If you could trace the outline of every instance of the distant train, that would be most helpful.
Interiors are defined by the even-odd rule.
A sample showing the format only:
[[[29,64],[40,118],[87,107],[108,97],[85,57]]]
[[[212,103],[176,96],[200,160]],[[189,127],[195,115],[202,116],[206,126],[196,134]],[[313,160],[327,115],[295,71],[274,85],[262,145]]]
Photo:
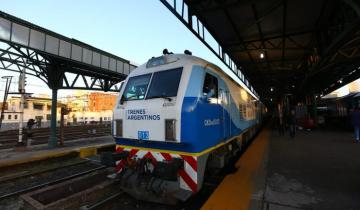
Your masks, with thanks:
[[[318,123],[320,126],[345,130],[351,130],[354,128],[351,124],[351,114],[356,107],[360,107],[360,93],[351,93],[345,96],[334,98],[326,98],[318,101],[317,111]]]
[[[214,170],[223,168],[231,157],[235,156],[258,130],[261,124],[264,108],[261,102],[243,85],[238,84],[218,67],[200,58],[187,54],[165,54],[163,56],[151,58],[148,62],[133,70],[124,82],[120,91],[118,103],[114,109],[113,126],[112,132],[116,142],[117,159],[116,167],[122,190],[139,199],[162,203],[173,203],[186,200],[202,188],[205,174],[205,170]]]

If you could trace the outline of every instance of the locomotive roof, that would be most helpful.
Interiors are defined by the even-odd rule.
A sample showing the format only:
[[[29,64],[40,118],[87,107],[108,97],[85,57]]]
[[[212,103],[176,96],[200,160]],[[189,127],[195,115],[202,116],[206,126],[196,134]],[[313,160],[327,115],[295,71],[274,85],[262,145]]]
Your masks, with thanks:
[[[184,54],[166,54],[159,57],[154,57],[152,58],[147,62],[141,65],[137,68],[132,71],[129,76],[133,76],[142,75],[147,73],[151,73],[157,71],[167,70],[172,68],[176,68],[180,66],[192,65],[196,65],[205,66],[209,67],[217,73],[222,77],[224,78],[224,77],[228,78],[241,86],[250,94],[257,99],[257,98],[248,88],[241,80],[236,81],[236,78],[229,76],[226,72],[216,65],[208,61],[203,59],[196,56]],[[158,65],[159,68],[147,67],[148,62],[152,60],[151,59],[163,58],[166,57],[170,62],[163,65]]]

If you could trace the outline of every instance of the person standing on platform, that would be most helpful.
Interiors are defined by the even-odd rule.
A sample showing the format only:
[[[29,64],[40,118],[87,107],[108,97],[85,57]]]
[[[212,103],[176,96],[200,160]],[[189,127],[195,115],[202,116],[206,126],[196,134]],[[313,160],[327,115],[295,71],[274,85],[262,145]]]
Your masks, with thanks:
[[[27,145],[28,147],[31,146],[32,136],[33,138],[33,133],[32,129],[33,127],[36,123],[37,122],[33,119],[29,119],[27,123],[26,137],[27,141]]]
[[[284,126],[285,128],[284,123],[285,123],[284,120],[283,112],[280,106],[278,106],[278,123],[279,135],[282,136],[284,135]]]
[[[289,114],[288,120],[290,135],[290,137],[295,137],[296,127],[296,116],[295,111],[296,110],[292,109]]]
[[[356,143],[360,142],[359,137],[360,137],[359,132],[360,134],[360,111],[358,107],[357,106],[353,112],[352,111],[351,118],[352,124],[354,128],[355,136],[355,141]]]

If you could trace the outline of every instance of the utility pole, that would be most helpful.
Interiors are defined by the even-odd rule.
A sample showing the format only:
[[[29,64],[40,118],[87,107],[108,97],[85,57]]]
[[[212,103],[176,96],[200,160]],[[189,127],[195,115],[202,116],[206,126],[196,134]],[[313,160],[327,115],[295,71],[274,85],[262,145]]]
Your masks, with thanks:
[[[60,138],[59,145],[62,146],[64,145],[64,125],[65,127],[64,123],[65,119],[64,120],[64,115],[68,115],[70,111],[70,109],[65,105],[64,107],[63,104],[61,108],[60,125]]]
[[[18,146],[24,146],[23,137],[23,123],[24,113],[25,95],[25,80],[26,70],[24,67],[23,69],[20,73],[19,80],[19,93],[21,94],[20,107],[19,127],[19,133]]]
[[[9,91],[11,83],[12,77],[13,76],[3,76],[2,79],[6,79],[6,81],[4,97],[1,109],[0,120],[0,129],[1,129],[3,117],[4,117],[4,113],[6,104],[7,98]]]

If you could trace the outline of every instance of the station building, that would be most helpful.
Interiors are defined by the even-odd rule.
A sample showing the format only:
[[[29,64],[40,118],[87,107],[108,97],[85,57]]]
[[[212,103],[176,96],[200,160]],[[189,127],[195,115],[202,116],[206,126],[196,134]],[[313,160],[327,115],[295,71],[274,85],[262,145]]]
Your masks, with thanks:
[[[69,95],[62,99],[62,103],[66,104],[71,111],[65,118],[69,124],[78,124],[101,123],[110,123],[112,119],[113,111],[117,96],[116,94],[102,93],[98,92],[94,92],[76,91],[73,95]]]
[[[34,126],[43,127],[49,127],[51,118],[51,98],[43,97],[26,97],[24,105],[24,126],[29,119],[33,119],[40,123]],[[20,111],[20,103],[21,99],[20,96],[11,96],[5,104],[5,108],[4,113],[2,116],[3,121],[2,122],[1,130],[17,129],[19,124],[19,120],[21,112]],[[60,107],[64,104],[58,103],[57,114],[57,119],[61,118],[60,117]],[[2,102],[1,106],[4,104]]]
[[[65,106],[71,110],[69,114],[64,116],[65,124],[70,125],[98,123],[110,123],[112,119],[113,109],[116,101],[117,95],[113,94],[94,92],[77,91],[74,95],[67,96],[59,101],[57,107],[57,120],[59,126],[60,120],[60,111],[62,106]],[[24,110],[24,126],[29,119],[33,119],[40,123],[34,126],[37,127],[49,127],[51,118],[51,98],[44,96],[38,97],[28,97],[25,99]],[[1,130],[17,129],[18,128],[20,113],[20,96],[13,96],[4,103],[5,109],[2,119],[2,123]],[[0,103],[0,108],[2,107],[3,103]]]

